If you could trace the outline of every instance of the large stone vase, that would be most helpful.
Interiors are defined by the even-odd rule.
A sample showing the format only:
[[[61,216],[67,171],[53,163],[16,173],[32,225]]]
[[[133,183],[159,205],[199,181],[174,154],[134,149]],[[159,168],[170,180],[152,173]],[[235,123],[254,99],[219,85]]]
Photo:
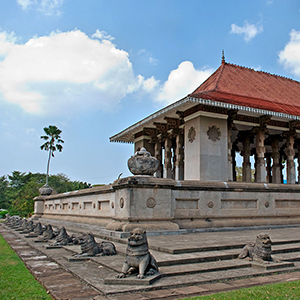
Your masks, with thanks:
[[[40,195],[45,196],[51,195],[51,194],[53,190],[51,187],[46,184],[44,185],[40,188],[39,187],[39,191]]]
[[[152,176],[156,171],[157,170],[159,165],[159,161],[154,157],[152,157],[150,153],[143,147],[141,150],[137,151],[134,156],[131,156],[128,161],[128,167],[131,173],[135,175],[148,175]]]

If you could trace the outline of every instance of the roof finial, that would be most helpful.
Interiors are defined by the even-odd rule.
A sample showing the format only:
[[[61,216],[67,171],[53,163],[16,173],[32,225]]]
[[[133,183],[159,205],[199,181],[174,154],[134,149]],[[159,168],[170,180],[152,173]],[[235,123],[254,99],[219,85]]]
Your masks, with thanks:
[[[222,62],[221,60],[223,66],[224,63],[225,65],[225,59],[224,50],[222,50]]]

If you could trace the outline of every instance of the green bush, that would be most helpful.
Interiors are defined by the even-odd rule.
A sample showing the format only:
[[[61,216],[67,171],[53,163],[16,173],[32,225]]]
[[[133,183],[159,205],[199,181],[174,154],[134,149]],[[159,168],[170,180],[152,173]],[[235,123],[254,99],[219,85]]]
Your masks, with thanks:
[[[5,210],[1,210],[3,211],[0,211],[0,219],[5,218],[5,215],[9,212]]]

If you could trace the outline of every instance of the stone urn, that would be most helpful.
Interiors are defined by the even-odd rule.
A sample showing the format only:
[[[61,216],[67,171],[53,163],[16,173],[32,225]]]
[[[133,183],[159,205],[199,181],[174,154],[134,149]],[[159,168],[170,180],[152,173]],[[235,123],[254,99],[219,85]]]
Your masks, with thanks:
[[[152,157],[150,153],[143,147],[138,151],[136,152],[134,156],[131,156],[128,161],[128,167],[131,173],[135,175],[148,175],[152,176],[156,171],[159,165],[159,161],[154,157]]]
[[[51,195],[51,194],[53,190],[51,187],[46,184],[44,185],[40,188],[39,187],[39,191],[40,195],[45,196]]]

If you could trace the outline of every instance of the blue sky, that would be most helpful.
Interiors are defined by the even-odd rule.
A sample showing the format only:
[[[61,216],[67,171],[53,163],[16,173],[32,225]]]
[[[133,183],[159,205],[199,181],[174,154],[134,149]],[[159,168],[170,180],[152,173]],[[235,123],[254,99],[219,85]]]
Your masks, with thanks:
[[[166,105],[182,98],[199,86],[221,63],[221,53],[223,48],[227,62],[300,80],[300,2],[295,0],[212,1],[192,0],[154,0],[150,1],[124,0],[0,0],[0,155],[0,176],[10,174],[14,171],[46,173],[47,153],[39,149],[44,126],[55,125],[62,130],[62,137],[65,141],[63,152],[57,153],[50,166],[50,174],[64,173],[73,179],[93,183],[112,183],[121,172],[125,176],[130,175],[127,166],[127,160],[133,153],[133,145],[110,143],[108,138]]]

